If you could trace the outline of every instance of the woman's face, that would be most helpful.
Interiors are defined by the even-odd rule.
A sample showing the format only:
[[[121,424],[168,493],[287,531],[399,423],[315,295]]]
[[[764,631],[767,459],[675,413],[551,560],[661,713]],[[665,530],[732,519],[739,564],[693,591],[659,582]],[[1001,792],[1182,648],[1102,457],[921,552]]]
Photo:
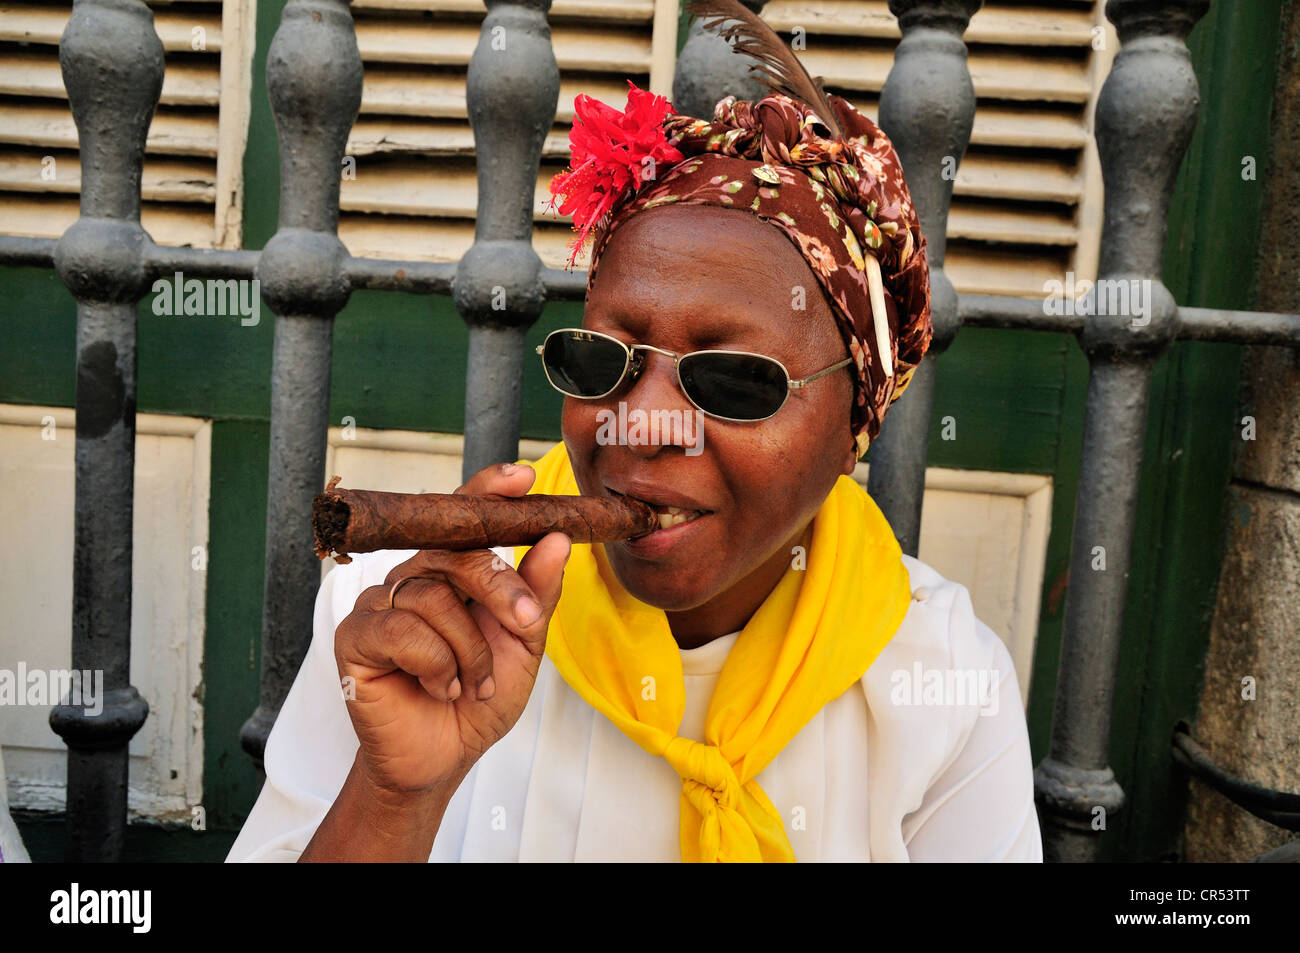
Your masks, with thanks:
[[[744,606],[742,625],[791,564],[793,548],[841,473],[851,473],[855,460],[848,421],[854,387],[849,368],[838,370],[792,393],[775,417],[754,423],[733,423],[700,414],[680,390],[671,358],[643,351],[646,364],[635,382],[600,400],[564,399],[562,431],[582,495],[609,497],[616,492],[705,514],[638,540],[606,544],[608,558],[623,588],[642,601],[670,612]],[[794,379],[805,378],[848,356],[821,288],[804,260],[782,233],[747,213],[704,206],[673,205],[639,213],[620,226],[605,249],[585,308],[584,327],[633,344],[647,344],[680,354],[710,347],[754,352],[780,359]],[[667,420],[673,413],[696,426],[661,430],[658,446],[617,443],[620,401],[625,419]]]

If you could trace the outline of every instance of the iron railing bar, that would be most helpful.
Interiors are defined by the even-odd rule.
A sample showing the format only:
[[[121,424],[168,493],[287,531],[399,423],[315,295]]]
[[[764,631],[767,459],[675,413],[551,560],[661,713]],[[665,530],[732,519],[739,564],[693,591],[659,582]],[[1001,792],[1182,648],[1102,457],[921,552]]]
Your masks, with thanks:
[[[488,465],[516,460],[518,456],[526,330],[538,319],[546,303],[542,274],[546,269],[533,246],[535,189],[545,133],[553,123],[559,98],[560,77],[547,18],[551,0],[484,0],[487,12],[466,76],[466,105],[477,148],[476,160],[477,194],[474,243],[456,265],[453,300],[468,328],[462,479],[466,480]],[[509,46],[499,42],[508,34]]]
[[[435,294],[449,296],[453,293],[453,284],[458,262],[407,261],[360,258],[349,258],[343,267],[353,290],[372,290],[395,291],[420,295]]]
[[[363,69],[348,0],[287,0],[267,54],[267,90],[279,137],[280,195],[277,231],[257,258],[256,276],[264,299],[275,317],[270,394],[270,427],[259,705],[241,729],[241,746],[260,765],[274,720],[299,670],[311,639],[315,598],[320,582],[320,563],[314,552],[310,523],[312,501],[324,484],[329,414],[333,318],[346,304],[351,288],[344,270],[350,256],[338,236],[340,175],[346,143],[362,101]]]
[[[548,301],[585,301],[588,275],[587,270],[568,272],[563,269],[545,268],[542,274],[542,279]]]
[[[1293,831],[1300,831],[1300,794],[1271,789],[1234,776],[1217,765],[1206,750],[1192,736],[1189,725],[1183,720],[1176,725],[1173,737],[1173,757],[1190,773],[1233,802],[1256,816]]]
[[[969,144],[977,105],[963,34],[982,0],[890,0],[889,9],[897,17],[902,36],[879,99],[879,127],[891,138],[902,167],[909,171],[908,184],[912,201],[928,241],[933,336],[926,355],[910,381],[907,400],[893,406],[871,445],[868,491],[886,517],[904,553],[914,557],[918,554],[931,414],[937,376],[934,360],[950,346],[960,327],[958,296],[944,267],[954,177],[942,173],[950,167],[955,173]]]
[[[153,278],[167,278],[177,271],[183,273],[188,278],[253,279],[260,255],[260,251],[182,247],[151,244],[146,249],[145,260]]]
[[[1248,311],[1179,306],[1177,340],[1300,347],[1300,314]],[[958,294],[959,326],[1078,334],[1083,330],[1087,315],[1044,313],[1041,299],[979,294]],[[380,290],[422,295],[451,295],[457,262],[409,261],[350,257],[343,267],[353,290]],[[192,277],[253,279],[260,252],[149,245],[144,258],[152,277],[166,277],[178,270]],[[52,268],[57,240],[0,235],[0,265]],[[547,301],[584,301],[588,271],[545,268],[541,275]]]
[[[11,266],[28,266],[53,268],[54,254],[58,243],[58,239],[46,239],[7,235],[0,235],[0,264]]]
[[[142,259],[149,240],[140,223],[140,182],[147,135],[163,83],[165,52],[154,28],[154,14],[143,2],[82,1],[75,4],[58,45],[62,75],[77,130],[82,174],[78,219],[60,238],[53,258],[60,279],[77,301],[77,358],[71,663],[74,671],[102,673],[101,703],[93,711],[79,691],[67,695],[50,711],[49,726],[67,743],[66,858],[69,862],[116,862],[122,858],[128,809],[129,742],[148,717],[149,705],[130,682],[131,654],[138,304],[149,288]]]
[[[1300,315],[1280,313],[1180,307],[1178,311],[1179,324],[1178,339],[1260,345],[1272,345],[1300,347]]]
[[[1273,825],[1292,832],[1300,832],[1300,813],[1294,812],[1277,811],[1266,808],[1259,808],[1255,809],[1248,809],[1252,815]]]
[[[1049,750],[1034,773],[1042,826],[1044,858],[1049,861],[1095,861],[1102,857],[1109,817],[1122,807],[1126,797],[1109,765],[1111,735],[1151,385],[1152,364],[1178,335],[1178,308],[1161,278],[1169,206],[1180,164],[1196,126],[1198,89],[1186,38],[1208,7],[1208,0],[1108,0],[1105,10],[1122,43],[1097,99],[1094,130],[1106,194],[1097,287],[1139,284],[1144,299],[1140,322],[1124,297],[1119,310],[1090,308],[1079,341],[1090,367],[1070,551],[1070,584],[1067,590]]]
[[[958,317],[962,327],[974,327],[1075,333],[1082,331],[1087,316],[1083,314],[1070,314],[1054,315],[1045,313],[1042,299],[978,294],[958,294]]]
[[[1187,340],[1300,347],[1300,315],[1293,314],[1187,307],[1179,306],[1177,310],[1176,340]],[[1055,315],[1044,313],[1041,299],[971,294],[958,295],[961,326],[1076,333],[1083,330],[1088,315]]]

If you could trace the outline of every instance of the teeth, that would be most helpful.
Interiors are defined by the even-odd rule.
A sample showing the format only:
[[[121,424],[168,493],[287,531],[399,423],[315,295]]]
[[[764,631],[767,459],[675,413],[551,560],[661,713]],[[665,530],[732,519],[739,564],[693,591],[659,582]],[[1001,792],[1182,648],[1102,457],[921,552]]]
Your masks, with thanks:
[[[702,514],[697,510],[687,510],[676,507],[664,507],[659,510],[659,525],[661,529],[667,529],[689,521]]]

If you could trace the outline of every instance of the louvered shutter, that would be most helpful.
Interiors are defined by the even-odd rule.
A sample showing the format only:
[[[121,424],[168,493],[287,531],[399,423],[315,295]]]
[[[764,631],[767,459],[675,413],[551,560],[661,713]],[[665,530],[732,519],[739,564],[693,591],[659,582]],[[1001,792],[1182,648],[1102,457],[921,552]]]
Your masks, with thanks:
[[[975,14],[966,33],[969,67],[978,102],[970,146],[957,172],[948,227],[947,272],[959,292],[1022,295],[1042,295],[1044,282],[1072,269],[1080,275],[1095,274],[1101,215],[1101,180],[1094,147],[1090,144],[1091,109],[1118,42],[1098,1],[1074,0],[1043,2],[989,1]],[[812,74],[824,76],[828,90],[840,94],[873,119],[878,117],[879,97],[901,33],[884,0],[770,0],[763,17],[786,38],[802,27],[807,50],[798,54]]]
[[[1041,295],[1044,281],[1072,268],[1082,276],[1095,271],[1100,223],[1101,183],[1088,133],[1090,109],[1116,43],[1098,1],[1031,2],[985,2],[966,34],[978,108],[970,147],[956,176],[949,226],[948,272],[960,292]],[[472,243],[476,189],[472,134],[465,117],[464,78],[483,17],[479,0],[359,0],[353,6],[367,75],[361,116],[348,150],[357,157],[356,180],[343,182],[343,237],[354,254],[456,260]],[[544,213],[550,177],[564,167],[573,96],[582,91],[620,107],[625,102],[626,76],[644,88],[649,84],[653,44],[675,49],[676,2],[665,16],[654,0],[555,0],[549,17],[562,78],[557,121],[545,144],[537,185],[534,243],[547,265],[562,265],[571,230]],[[769,0],[763,15],[788,41],[800,27],[805,47],[799,54],[814,75],[873,118],[901,33],[884,0]]]
[[[970,148],[957,174],[949,226],[948,271],[959,291],[1041,295],[1044,281],[1072,269],[1082,277],[1095,273],[1101,217],[1101,180],[1089,131],[1096,94],[1118,44],[1097,0],[989,0],[975,16],[966,35],[978,105]],[[472,244],[476,186],[473,134],[466,117],[465,78],[484,15],[481,0],[356,0],[352,8],[365,69],[363,104],[346,150],[353,163],[343,170],[340,233],[353,255],[455,261]],[[238,242],[251,54],[251,3],[178,1],[153,7],[168,64],[160,108],[150,133],[144,177],[144,224],[160,243],[232,247]],[[57,237],[75,218],[79,184],[75,132],[59,73],[57,46],[70,3],[0,2],[0,86],[6,118],[0,129],[0,232]],[[670,89],[676,44],[678,0],[554,0],[549,17],[562,83],[556,122],[546,141],[536,187],[534,242],[547,265],[562,265],[572,233],[566,223],[544,213],[548,181],[565,164],[573,98],[584,92],[621,107],[629,77],[643,88]],[[763,15],[787,40],[800,30],[805,48],[799,54],[811,71],[873,118],[900,34],[884,0],[769,0]],[[204,28],[206,50],[192,50],[194,27]],[[54,180],[41,176],[44,156],[54,157]]]
[[[253,6],[245,0],[180,3],[152,3],[156,29],[165,49],[166,73],[159,105],[148,138],[142,182],[142,224],[157,242],[198,247],[238,247],[242,201],[242,163],[248,116]],[[80,178],[76,132],[61,74],[57,47],[71,12],[71,2],[6,2],[0,3],[0,115],[0,232],[25,236],[57,237],[77,219]]]
[[[467,66],[477,43],[485,11],[481,0],[355,0],[352,9],[365,70],[362,111],[348,143],[348,154],[355,159],[355,177],[342,181],[340,235],[353,255],[455,261],[472,245],[477,194],[473,134],[468,121],[465,95]],[[536,245],[546,262],[557,265],[567,256],[564,246],[571,236],[569,225],[542,215],[550,175],[565,165],[574,97],[581,92],[621,106],[626,98],[627,78],[648,89],[652,81],[670,88],[676,46],[677,0],[554,0],[548,17],[562,81],[555,125],[543,146],[543,173],[539,176]]]

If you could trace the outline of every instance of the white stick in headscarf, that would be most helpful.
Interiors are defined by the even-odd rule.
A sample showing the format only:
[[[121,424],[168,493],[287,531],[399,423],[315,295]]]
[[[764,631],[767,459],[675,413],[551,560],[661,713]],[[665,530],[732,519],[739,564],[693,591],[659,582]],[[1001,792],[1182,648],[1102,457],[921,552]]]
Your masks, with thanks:
[[[894,375],[882,275],[880,265],[876,257],[868,252],[864,257],[869,288],[874,330],[878,353],[887,378]]]

